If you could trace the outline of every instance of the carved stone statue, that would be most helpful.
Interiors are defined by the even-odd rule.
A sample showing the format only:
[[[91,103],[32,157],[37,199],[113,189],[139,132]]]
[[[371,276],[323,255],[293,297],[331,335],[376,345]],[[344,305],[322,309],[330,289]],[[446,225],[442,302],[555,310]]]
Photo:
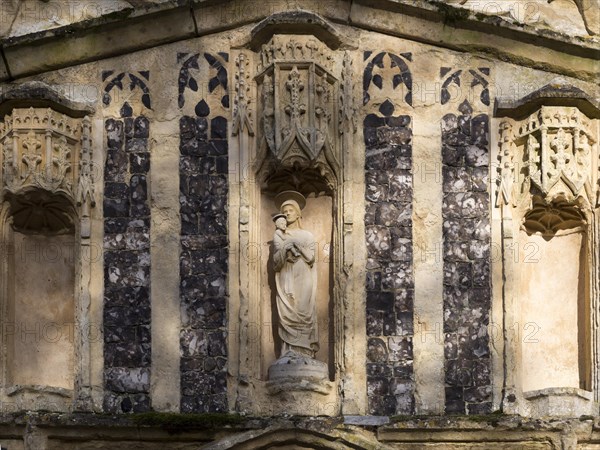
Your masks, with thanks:
[[[290,389],[315,390],[323,390],[322,382],[327,381],[328,373],[327,364],[313,359],[319,348],[318,340],[317,299],[317,272],[315,262],[316,243],[313,234],[301,227],[302,210],[307,202],[304,196],[297,191],[284,191],[277,195],[276,200],[281,212],[273,216],[276,228],[273,239],[273,268],[275,272],[276,299],[278,315],[278,333],[282,343],[280,358],[272,364],[269,370],[269,380],[275,384],[273,392]]]
[[[318,348],[318,332],[316,312],[316,298],[317,276],[315,262],[315,242],[313,234],[301,228],[301,211],[305,204],[305,198],[300,194],[293,191],[286,191],[278,196],[282,201],[280,208],[281,213],[273,217],[277,228],[273,240],[273,257],[277,292],[276,293],[279,322],[279,335],[282,341],[282,347],[281,356],[291,353],[301,354],[313,358]]]

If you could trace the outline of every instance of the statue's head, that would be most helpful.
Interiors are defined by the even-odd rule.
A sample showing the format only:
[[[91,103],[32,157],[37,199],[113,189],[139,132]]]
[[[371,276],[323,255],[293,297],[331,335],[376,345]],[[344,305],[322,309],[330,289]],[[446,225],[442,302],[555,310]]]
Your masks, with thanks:
[[[301,212],[306,204],[306,198],[299,192],[289,190],[291,191],[284,191],[278,194],[275,198],[276,205],[279,205],[279,210],[286,218],[288,225],[293,224],[300,226],[300,219],[302,216]]]

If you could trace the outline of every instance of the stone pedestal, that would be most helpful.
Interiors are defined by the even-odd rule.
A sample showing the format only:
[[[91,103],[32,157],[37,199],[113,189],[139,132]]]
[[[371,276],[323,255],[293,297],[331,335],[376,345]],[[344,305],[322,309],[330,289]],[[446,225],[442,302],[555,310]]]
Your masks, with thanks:
[[[328,368],[326,363],[314,359],[303,355],[288,353],[280,358],[271,365],[268,372],[268,378],[267,389],[270,394],[277,394],[282,392],[299,391],[310,391],[324,394],[328,394],[331,390],[332,384],[328,379]]]

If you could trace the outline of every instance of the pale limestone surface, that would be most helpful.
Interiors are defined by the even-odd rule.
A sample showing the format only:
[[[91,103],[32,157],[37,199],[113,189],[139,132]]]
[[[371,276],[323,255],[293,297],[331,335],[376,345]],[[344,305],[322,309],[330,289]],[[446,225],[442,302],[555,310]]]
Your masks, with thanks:
[[[567,82],[598,97],[598,87],[589,82],[588,74],[598,63],[591,62],[579,73],[578,57],[565,55],[546,71],[526,66],[520,58],[503,62],[491,55],[471,54],[415,41],[417,25],[411,19],[356,5],[354,15],[365,29],[337,26],[349,37],[357,102],[361,106],[362,52],[366,50],[412,52],[411,72],[415,83],[412,109],[395,93],[385,91],[357,116],[362,119],[370,108],[378,108],[388,94],[396,96],[401,113],[413,116],[413,254],[415,285],[414,358],[416,413],[425,414],[444,412],[444,357],[442,289],[442,197],[440,140],[440,119],[449,111],[454,111],[463,98],[477,98],[466,83],[449,104],[443,107],[439,103],[440,67],[473,68],[490,67],[491,97],[521,98],[562,74]],[[282,400],[271,399],[263,383],[269,364],[276,359],[271,325],[271,306],[263,300],[270,295],[263,252],[254,266],[239,251],[241,244],[256,243],[265,252],[272,235],[271,206],[255,192],[250,200],[244,198],[252,181],[246,178],[251,136],[230,139],[230,195],[229,207],[230,239],[230,322],[232,326],[229,343],[229,400],[231,411],[241,405],[256,413],[280,413],[295,401],[297,412],[307,408],[316,414],[335,415],[341,410],[349,414],[366,414],[364,299],[365,246],[364,241],[364,149],[361,121],[348,146],[349,160],[344,204],[347,212],[339,223],[352,228],[344,257],[351,274],[344,299],[349,299],[347,343],[340,349],[354,378],[343,379],[344,400],[335,392],[326,397],[304,398],[294,393]],[[117,100],[108,109],[101,106],[102,85],[99,74],[104,70],[150,70],[153,110],[147,114],[151,122],[152,264],[152,396],[156,410],[179,411],[179,230],[178,165],[179,117],[192,113],[195,102],[189,101],[182,110],[178,107],[176,52],[230,52],[229,76],[231,86],[235,70],[233,62],[242,50],[230,47],[249,40],[250,26],[240,24],[239,28],[34,76],[64,91],[69,98],[97,107],[92,119],[94,160],[103,168],[105,155],[104,118],[118,115]],[[534,320],[542,309],[546,314],[539,336],[550,328],[554,342],[544,340],[529,357],[525,348],[508,371],[521,367],[524,372],[522,391],[552,387],[578,387],[578,371],[573,367],[578,360],[578,338],[572,327],[579,321],[569,304],[580,301],[565,280],[577,278],[577,263],[587,263],[578,259],[578,234],[556,240],[573,240],[568,252],[552,248],[553,261],[575,261],[553,288],[542,282],[553,275],[554,263],[528,265],[521,276],[526,281],[511,289],[530,289],[532,302],[526,305],[518,322]],[[333,215],[330,196],[308,200],[306,228],[321,233],[317,239],[323,249],[319,294],[332,302],[328,258],[336,255],[336,246],[331,243]],[[261,331],[260,347],[242,346],[237,338],[243,282],[258,302],[252,305]],[[94,396],[94,409],[100,410],[102,402],[103,368],[102,339],[90,341],[89,376]],[[91,264],[89,322],[100,324],[102,320],[102,259],[94,258]],[[500,324],[500,334],[491,338],[495,408],[502,404],[505,348]],[[503,320],[503,262],[499,252],[493,254],[493,298],[492,323],[501,324]],[[316,358],[332,365],[330,347],[343,332],[330,327],[329,305],[323,301],[318,314],[327,338]],[[91,245],[102,248],[101,207],[92,210]],[[494,118],[490,126],[492,165],[497,164],[500,119]],[[526,44],[511,42],[530,57],[537,53],[541,60],[551,60],[556,51],[542,48],[528,49]],[[460,46],[463,38],[472,39],[473,33],[448,26],[443,36]],[[493,248],[502,248],[500,208],[494,207]],[[249,378],[254,386],[248,394],[236,384],[246,367],[254,365]],[[556,368],[556,377],[541,380],[537,375],[542,359]],[[253,123],[257,127],[257,88],[252,84],[250,107]],[[416,26],[403,37],[385,35],[379,31],[399,30],[401,26]],[[259,55],[243,49],[251,58],[251,80],[257,72]],[[538,236],[518,242],[520,250],[529,242],[542,246],[545,241]],[[135,93],[127,97],[137,113],[143,109]],[[337,69],[341,69],[342,49],[332,52]],[[198,79],[207,80],[207,65],[199,68]],[[256,287],[249,273],[260,273],[261,284]],[[219,108],[214,97],[207,96],[212,110]],[[493,115],[493,104],[486,108],[480,105],[479,110]],[[423,28],[434,34],[440,30],[433,24]],[[97,199],[102,199],[102,183],[97,184]],[[590,168],[597,180],[597,160]],[[530,443],[530,448],[545,448],[543,443]],[[516,238],[520,223],[513,217]],[[560,356],[553,357],[552,348],[560,348]],[[196,99],[208,90],[202,85]],[[577,16],[569,13],[570,20],[577,23]],[[496,448],[511,448],[508,442]],[[68,387],[53,380],[52,385]],[[558,1],[547,8],[559,7]],[[560,323],[551,321],[559,315]],[[528,283],[539,278],[539,284]],[[555,302],[545,300],[552,295]]]

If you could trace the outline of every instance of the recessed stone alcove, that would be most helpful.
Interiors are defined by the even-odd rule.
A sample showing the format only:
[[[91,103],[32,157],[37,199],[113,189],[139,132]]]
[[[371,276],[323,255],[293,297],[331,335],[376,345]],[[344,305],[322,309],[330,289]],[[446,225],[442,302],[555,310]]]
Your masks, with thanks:
[[[44,404],[46,409],[62,411],[89,407],[90,397],[88,374],[89,348],[85,313],[89,296],[88,291],[90,254],[84,259],[84,252],[90,236],[90,211],[95,204],[94,181],[92,170],[91,122],[85,114],[90,111],[65,100],[44,85],[34,83],[29,88],[25,85],[17,88],[19,100],[15,101],[9,93],[10,107],[3,105],[4,114],[0,122],[2,182],[0,198],[0,235],[3,253],[0,263],[0,310],[3,326],[1,353],[0,401],[35,409]]]

